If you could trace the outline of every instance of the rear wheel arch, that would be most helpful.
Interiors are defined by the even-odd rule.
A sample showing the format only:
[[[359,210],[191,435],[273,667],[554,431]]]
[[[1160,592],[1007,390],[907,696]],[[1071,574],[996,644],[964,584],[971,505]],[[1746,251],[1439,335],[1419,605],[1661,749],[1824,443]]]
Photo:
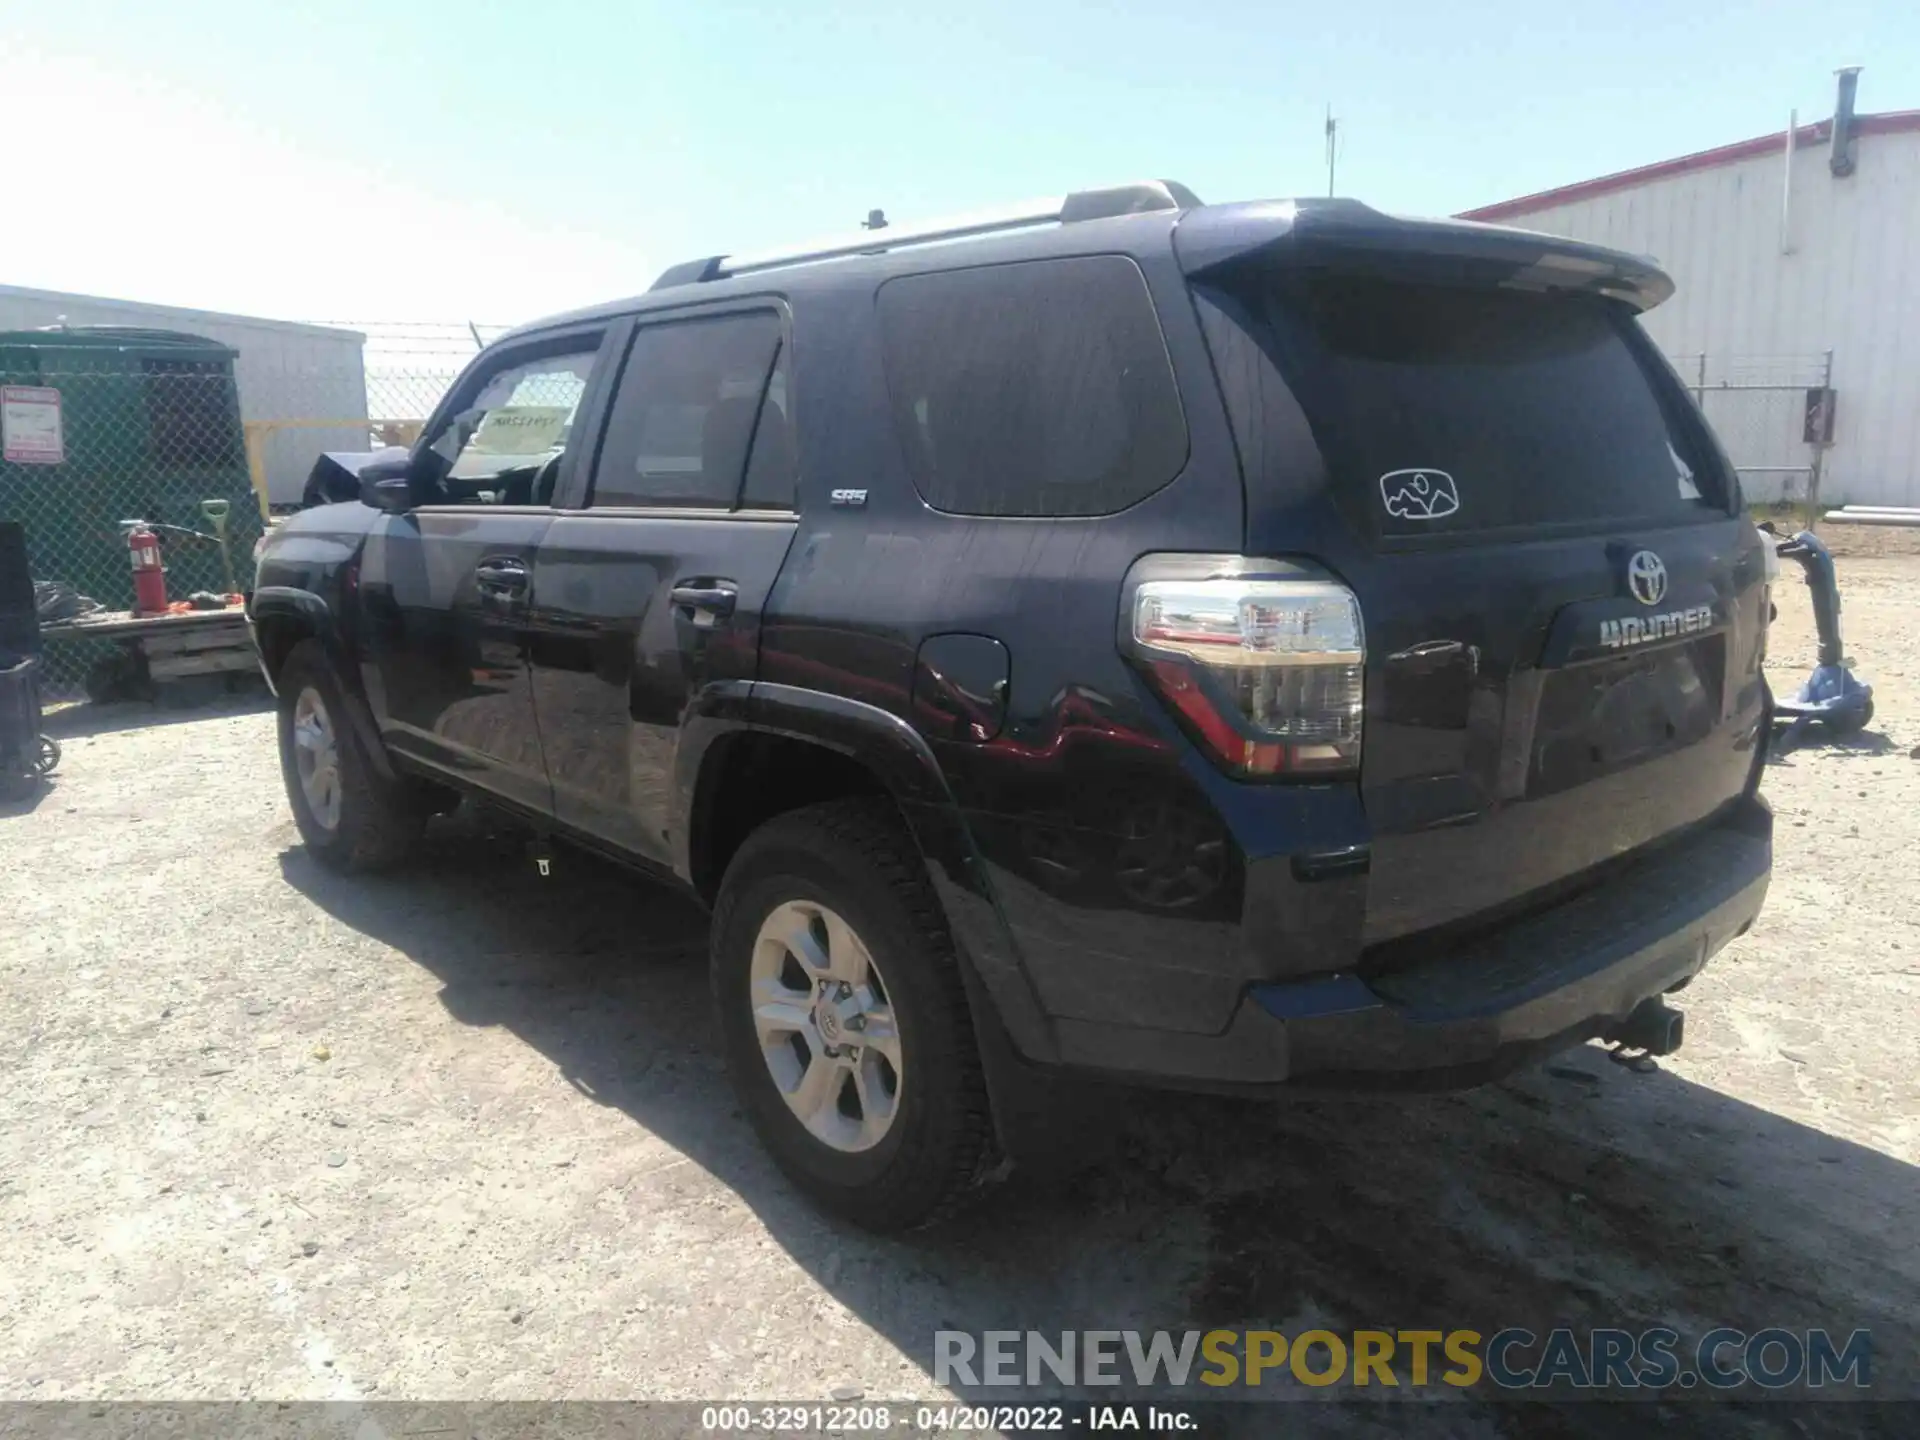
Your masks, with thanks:
[[[703,900],[712,903],[731,859],[754,831],[782,814],[829,801],[859,797],[894,799],[882,779],[869,767],[840,750],[811,739],[742,727],[719,734],[704,749],[686,813],[686,861],[689,879]]]
[[[710,903],[730,859],[753,828],[790,809],[855,796],[880,796],[892,801],[926,858],[961,864],[959,853],[930,854],[933,847],[950,853],[963,849],[964,830],[939,763],[925,739],[901,717],[879,707],[828,692],[765,682],[726,682],[698,692],[682,719],[672,802],[676,867]],[[933,843],[926,820],[933,813],[953,819],[943,843]]]
[[[954,936],[970,984],[981,988],[976,1018],[984,1006],[1018,1051],[1036,1062],[1058,1059],[1058,1040],[976,854],[968,826],[928,742],[901,717],[861,701],[797,687],[755,682],[713,687],[696,698],[683,720],[674,787],[672,827],[676,869],[703,900],[712,905],[734,855],[755,831],[790,810],[852,798],[879,797],[897,814]]]

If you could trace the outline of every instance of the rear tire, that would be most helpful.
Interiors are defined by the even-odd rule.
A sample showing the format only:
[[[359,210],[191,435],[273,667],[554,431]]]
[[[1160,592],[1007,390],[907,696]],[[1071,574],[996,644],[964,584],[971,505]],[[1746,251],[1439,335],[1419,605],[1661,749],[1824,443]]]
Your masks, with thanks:
[[[290,808],[307,849],[321,863],[340,871],[364,871],[389,867],[411,853],[420,838],[431,806],[424,787],[384,778],[371,763],[351,722],[341,686],[323,647],[317,640],[305,640],[292,648],[278,675],[280,755]]]
[[[717,899],[712,930],[712,977],[718,1028],[737,1095],[755,1129],[785,1176],[822,1207],[877,1233],[928,1227],[950,1216],[975,1188],[990,1160],[992,1130],[982,1067],[954,947],[910,835],[887,802],[861,799],[827,803],[780,815],[749,836],[728,868]]]

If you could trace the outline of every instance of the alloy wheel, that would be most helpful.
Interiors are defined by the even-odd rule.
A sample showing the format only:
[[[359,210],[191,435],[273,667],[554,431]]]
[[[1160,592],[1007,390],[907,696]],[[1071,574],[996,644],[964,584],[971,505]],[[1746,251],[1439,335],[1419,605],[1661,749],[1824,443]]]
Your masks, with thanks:
[[[326,704],[315,688],[309,686],[301,691],[296,700],[292,720],[295,766],[304,799],[312,817],[324,830],[333,831],[339,827],[342,801],[338,737]]]
[[[899,1113],[904,1077],[903,1057],[893,1006],[884,980],[865,944],[841,916],[815,901],[788,901],[774,908],[762,923],[753,947],[749,989],[756,1034],[769,1072],[790,1111],[817,1140],[844,1154],[870,1150],[885,1138]]]

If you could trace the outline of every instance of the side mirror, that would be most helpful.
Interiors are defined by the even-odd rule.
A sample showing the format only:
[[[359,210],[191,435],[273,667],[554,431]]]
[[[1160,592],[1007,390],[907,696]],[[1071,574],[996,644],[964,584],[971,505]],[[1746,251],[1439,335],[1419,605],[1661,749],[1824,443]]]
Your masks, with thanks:
[[[410,476],[411,466],[409,461],[403,459],[371,463],[360,470],[360,499],[364,504],[389,513],[402,513],[413,507],[413,494]]]

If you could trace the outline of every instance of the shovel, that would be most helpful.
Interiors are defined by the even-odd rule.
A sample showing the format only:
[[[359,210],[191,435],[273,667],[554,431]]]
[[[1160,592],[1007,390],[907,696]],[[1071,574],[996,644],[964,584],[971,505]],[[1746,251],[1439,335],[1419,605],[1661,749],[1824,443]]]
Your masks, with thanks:
[[[200,503],[200,509],[211,525],[219,547],[229,594],[238,593],[239,589],[231,559],[227,530],[227,525],[230,513],[230,502],[224,499],[203,499]]]

